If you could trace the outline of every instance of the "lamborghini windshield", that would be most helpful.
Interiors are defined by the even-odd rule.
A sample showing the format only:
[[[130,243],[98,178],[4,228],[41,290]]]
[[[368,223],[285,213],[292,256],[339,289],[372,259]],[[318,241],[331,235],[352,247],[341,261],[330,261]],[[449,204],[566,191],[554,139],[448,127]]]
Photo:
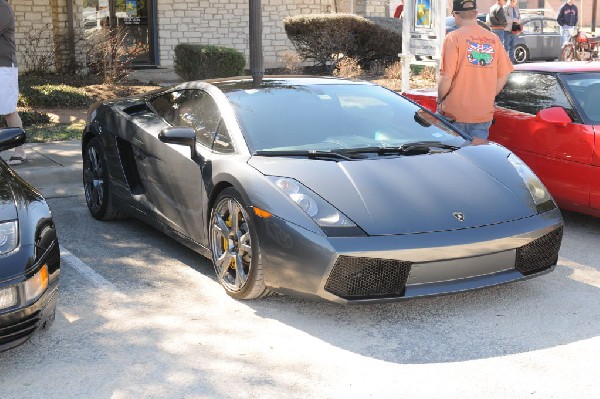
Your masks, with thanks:
[[[416,142],[438,143],[450,146],[462,146],[466,139],[445,124],[435,116],[413,104],[398,94],[376,85],[350,83],[295,85],[286,80],[284,85],[271,80],[267,85],[263,84],[259,89],[248,87],[229,91],[224,90],[233,105],[245,137],[254,152],[275,151],[329,151],[370,148],[393,148]]]

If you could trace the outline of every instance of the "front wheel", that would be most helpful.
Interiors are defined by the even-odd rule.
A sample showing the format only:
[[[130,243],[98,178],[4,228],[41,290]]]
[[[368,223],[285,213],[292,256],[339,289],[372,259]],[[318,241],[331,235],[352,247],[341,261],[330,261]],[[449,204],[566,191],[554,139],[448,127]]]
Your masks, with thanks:
[[[575,53],[574,48],[572,44],[565,44],[563,47],[561,52],[560,61],[574,61],[575,59]]]
[[[107,167],[107,163],[102,146],[97,138],[92,138],[86,146],[83,155],[83,183],[86,202],[89,210],[93,217],[99,220],[109,220],[121,218],[127,215],[113,207],[111,188],[109,182],[109,175]]]
[[[233,188],[227,188],[217,198],[211,212],[209,231],[213,265],[219,282],[230,296],[237,299],[253,299],[266,296],[269,292],[264,283],[259,243],[253,222],[246,210],[241,196]]]
[[[527,47],[521,44],[515,46],[513,56],[516,64],[520,64],[528,61],[529,59],[529,51]]]

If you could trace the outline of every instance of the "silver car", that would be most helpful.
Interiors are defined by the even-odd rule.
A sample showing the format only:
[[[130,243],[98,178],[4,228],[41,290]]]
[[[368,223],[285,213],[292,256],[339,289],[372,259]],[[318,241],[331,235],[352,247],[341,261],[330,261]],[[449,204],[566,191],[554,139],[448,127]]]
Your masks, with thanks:
[[[529,16],[524,16],[522,20],[523,30],[515,39],[514,58],[517,64],[530,61],[551,60],[557,60],[560,56],[561,50],[559,25],[555,19],[550,17],[538,15],[533,15]]]
[[[450,124],[396,93],[367,82],[315,77],[266,77],[259,83],[250,78],[228,78],[188,83],[142,95],[93,105],[82,139],[83,173],[86,201],[92,216],[103,221],[129,215],[138,217],[213,261],[218,282],[235,299],[254,299],[276,291],[342,303],[388,301],[481,288],[540,275],[551,271],[557,263],[563,227],[560,211],[538,178],[513,153],[496,144],[472,145],[471,138],[454,129]]]

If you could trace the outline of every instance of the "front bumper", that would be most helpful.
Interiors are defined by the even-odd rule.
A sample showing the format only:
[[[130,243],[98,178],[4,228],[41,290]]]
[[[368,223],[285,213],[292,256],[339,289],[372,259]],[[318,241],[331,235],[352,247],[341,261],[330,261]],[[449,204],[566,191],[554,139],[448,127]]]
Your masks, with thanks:
[[[444,294],[482,288],[537,276],[551,271],[557,262],[562,236],[563,224],[559,209],[529,218],[487,226],[451,231],[391,236],[328,238],[307,231],[277,218],[270,218],[257,224],[266,284],[275,291],[314,298],[320,298],[339,303],[377,302],[394,301],[414,297]]]
[[[10,280],[3,282],[0,288],[15,287],[17,295],[17,303],[12,307],[0,310],[0,352],[17,346],[25,342],[36,330],[49,326],[54,320],[59,288],[60,268],[60,254],[58,241],[55,237],[47,246],[47,250],[40,254],[34,265],[26,275],[17,276]],[[48,267],[48,286],[41,296],[31,302],[26,302],[23,282],[30,276],[39,271],[43,264]],[[29,256],[35,255],[33,247],[24,246],[20,252],[11,258],[2,260],[6,262],[21,262]]]
[[[7,313],[0,314],[0,352],[17,346],[27,341],[36,330],[43,328],[52,323],[54,319],[58,295],[58,280],[54,285],[49,287],[43,295],[35,302],[25,307],[14,309]]]

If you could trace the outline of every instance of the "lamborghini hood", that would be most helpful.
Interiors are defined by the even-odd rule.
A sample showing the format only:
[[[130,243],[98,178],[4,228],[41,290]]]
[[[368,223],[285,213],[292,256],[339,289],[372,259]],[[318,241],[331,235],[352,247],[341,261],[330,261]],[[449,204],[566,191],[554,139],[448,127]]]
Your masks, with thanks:
[[[326,200],[351,219],[369,235],[391,235],[453,230],[495,224],[532,216],[537,212],[531,202],[523,194],[523,186],[513,190],[476,165],[473,159],[460,155],[461,150],[447,153],[338,162],[327,160],[316,160],[296,158],[252,157],[249,163],[266,175],[279,176],[294,178]],[[511,168],[507,160],[505,168]]]

